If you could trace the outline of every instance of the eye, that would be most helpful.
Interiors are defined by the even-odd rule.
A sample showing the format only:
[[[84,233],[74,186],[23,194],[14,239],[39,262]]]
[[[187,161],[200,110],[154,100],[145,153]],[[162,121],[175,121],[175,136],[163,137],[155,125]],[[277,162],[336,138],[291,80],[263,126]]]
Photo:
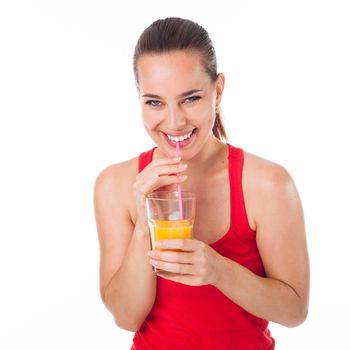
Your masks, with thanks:
[[[198,96],[190,96],[192,97],[188,97],[183,101],[186,103],[192,103],[197,101],[202,97]]]
[[[155,100],[149,100],[145,102],[146,104],[151,106],[154,107],[160,107],[161,105],[161,101]]]

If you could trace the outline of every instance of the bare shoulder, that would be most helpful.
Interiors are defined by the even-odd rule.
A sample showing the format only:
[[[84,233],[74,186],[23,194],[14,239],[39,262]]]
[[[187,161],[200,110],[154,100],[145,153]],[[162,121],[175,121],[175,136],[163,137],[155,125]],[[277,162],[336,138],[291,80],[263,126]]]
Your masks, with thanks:
[[[281,165],[266,159],[257,156],[247,152],[244,152],[244,167],[245,175],[254,180],[255,185],[261,187],[261,189],[267,188],[268,190],[270,186],[283,186],[288,184],[293,179],[285,167]]]
[[[129,160],[123,162],[110,165],[103,169],[98,175],[96,179],[96,185],[104,187],[107,186],[119,186],[123,187],[124,183],[131,180],[130,177],[137,174],[137,166],[138,158],[136,157]]]
[[[99,173],[95,181],[94,190],[94,201],[96,217],[96,221],[102,221],[100,217],[124,217],[124,220],[130,220],[132,223],[134,214],[134,206],[132,192],[132,187],[138,171],[138,157],[126,161],[108,166]]]
[[[282,204],[287,204],[285,203],[299,205],[299,196],[294,182],[291,175],[285,167],[269,160],[262,158],[247,152],[244,153],[243,182],[243,187],[245,199],[248,218],[251,227],[255,230],[256,228],[258,218],[263,211],[268,208],[269,204],[277,203]]]
[[[118,201],[123,200],[128,200],[130,196],[132,186],[138,171],[138,158],[136,157],[129,160],[123,162],[110,165],[103,169],[98,175],[95,182],[95,195],[102,196],[105,198],[112,197],[117,198]]]

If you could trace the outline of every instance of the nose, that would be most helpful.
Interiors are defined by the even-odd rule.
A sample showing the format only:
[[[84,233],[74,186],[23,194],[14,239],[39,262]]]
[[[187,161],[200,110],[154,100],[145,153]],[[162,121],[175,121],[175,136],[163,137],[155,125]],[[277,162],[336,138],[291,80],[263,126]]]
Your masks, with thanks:
[[[182,130],[186,125],[186,117],[184,111],[178,106],[169,106],[167,112],[166,121],[167,119],[167,127],[171,130]]]

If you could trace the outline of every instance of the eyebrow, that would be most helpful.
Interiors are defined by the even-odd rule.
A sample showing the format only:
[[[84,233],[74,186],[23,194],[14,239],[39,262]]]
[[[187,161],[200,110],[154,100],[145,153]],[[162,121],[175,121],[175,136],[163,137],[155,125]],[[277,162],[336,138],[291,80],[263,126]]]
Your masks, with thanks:
[[[178,98],[182,98],[195,93],[203,92],[203,90],[197,89],[192,89],[190,90],[180,94],[178,97]],[[150,98],[161,99],[161,96],[153,94],[147,94],[149,93],[142,95],[142,97],[146,97]]]

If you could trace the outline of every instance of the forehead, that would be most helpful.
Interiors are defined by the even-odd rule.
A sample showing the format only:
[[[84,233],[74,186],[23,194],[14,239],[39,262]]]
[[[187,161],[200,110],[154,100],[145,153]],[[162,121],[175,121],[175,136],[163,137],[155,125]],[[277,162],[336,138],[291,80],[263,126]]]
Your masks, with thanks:
[[[204,89],[206,85],[210,83],[210,79],[208,75],[205,71],[202,63],[200,54],[192,51],[173,51],[169,52],[152,54],[146,54],[140,57],[137,64],[139,89],[141,93],[156,93],[163,96],[165,91],[173,91],[177,93],[196,88]]]

